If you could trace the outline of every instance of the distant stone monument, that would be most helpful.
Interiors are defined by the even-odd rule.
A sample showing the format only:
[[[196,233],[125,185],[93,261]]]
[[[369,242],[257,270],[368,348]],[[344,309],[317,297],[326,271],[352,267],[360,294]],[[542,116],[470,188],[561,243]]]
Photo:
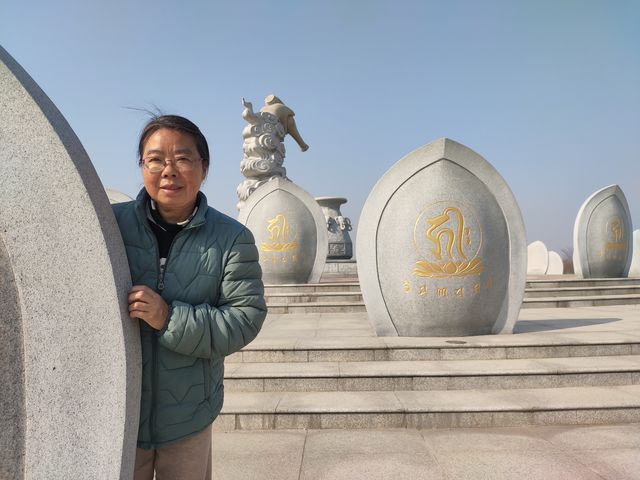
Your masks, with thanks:
[[[237,193],[240,201],[237,206],[239,211],[252,192],[273,178],[286,178],[286,170],[283,164],[285,156],[284,138],[288,133],[298,144],[303,153],[310,148],[302,139],[298,131],[293,111],[274,95],[270,95],[265,98],[265,105],[258,113],[254,113],[252,104],[242,99],[244,110],[242,116],[248,124],[243,131],[243,158],[240,169],[242,173],[246,178],[237,188]]]
[[[122,240],[103,187],[83,147],[57,108],[15,60],[0,46],[0,176],[4,179],[0,197],[0,360],[0,478],[5,479],[128,479],[132,478],[138,425],[140,393],[140,344],[138,324],[129,319],[126,299],[130,283],[129,269]]]
[[[611,185],[594,193],[584,202],[579,211],[574,225],[574,245],[573,262],[576,275],[581,278],[615,278],[628,276],[632,254],[632,225],[627,200],[621,189],[616,185]]]
[[[375,185],[364,206],[359,222],[357,238],[358,273],[369,317],[379,336],[454,336],[512,332],[523,299],[526,276],[526,242],[524,225],[518,205],[508,186],[495,169],[479,155],[465,146],[445,138],[419,148],[394,164]]]
[[[548,251],[548,267],[546,273],[548,275],[562,275],[564,272],[564,263],[561,256],[557,252],[553,251]]]
[[[327,259],[350,259],[353,254],[353,247],[349,232],[353,229],[349,218],[343,216],[340,210],[340,205],[346,203],[348,199],[341,197],[316,197],[316,201],[321,207],[327,222],[328,238],[328,250]]]
[[[549,253],[545,244],[541,241],[535,241],[527,246],[527,275],[544,275],[547,271],[549,263]]]
[[[122,203],[134,200],[127,195],[123,193],[109,188],[105,188],[105,191],[108,197],[110,204]]]
[[[636,277],[640,276],[640,230],[633,230],[633,250],[632,259],[629,272],[629,276],[633,276]]]

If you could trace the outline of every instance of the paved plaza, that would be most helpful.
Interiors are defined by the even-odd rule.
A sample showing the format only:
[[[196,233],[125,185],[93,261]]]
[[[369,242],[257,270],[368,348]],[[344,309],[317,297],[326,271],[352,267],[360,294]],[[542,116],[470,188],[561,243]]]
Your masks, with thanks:
[[[515,479],[565,480],[640,479],[640,424],[622,425],[529,427],[478,429],[412,430],[406,429],[382,430],[338,430],[214,432],[214,479],[219,480],[258,479],[296,480],[385,479],[395,480],[426,479],[510,480]]]
[[[489,428],[419,429],[362,429],[223,431],[214,431],[214,476],[215,480],[236,479],[509,479],[640,479],[640,423],[623,424],[530,426]],[[505,345],[535,345],[607,343],[636,343],[640,341],[640,305],[620,305],[603,307],[522,309],[513,335],[451,338],[424,338],[418,340],[425,345],[458,340],[485,347]],[[260,336],[249,348],[304,345],[310,342],[339,346],[347,337],[351,345],[361,342],[363,347],[375,341],[399,342],[404,340],[376,337],[364,313],[333,313],[270,315]],[[602,393],[615,392],[616,386],[602,388]],[[419,339],[403,339],[415,342]]]

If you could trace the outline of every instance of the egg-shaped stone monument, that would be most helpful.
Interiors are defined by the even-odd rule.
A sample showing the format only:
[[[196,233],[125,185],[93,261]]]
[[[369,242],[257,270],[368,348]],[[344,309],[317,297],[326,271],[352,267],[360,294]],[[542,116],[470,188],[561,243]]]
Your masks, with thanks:
[[[544,275],[547,271],[549,264],[549,252],[544,242],[537,240],[528,245],[527,250],[527,275]]]
[[[577,215],[574,227],[574,248],[573,259],[575,275],[582,278],[611,278],[628,277],[632,256],[632,224],[628,204],[624,194],[618,185],[611,185],[600,190],[591,195],[582,205]]]
[[[561,255],[554,251],[548,251],[548,266],[546,271],[546,275],[562,275],[564,272],[564,263],[562,259]]]
[[[246,200],[240,209],[238,219],[250,229],[254,236],[259,253],[264,282],[272,284],[305,283],[316,283],[320,281],[327,255],[328,245],[326,222],[323,212],[313,197],[291,181],[277,177],[258,187]]]
[[[444,138],[417,149],[393,165],[375,185],[366,202],[360,218],[357,236],[358,273],[369,318],[379,336],[456,336],[498,333],[511,333],[523,299],[526,273],[527,251],[524,225],[519,208],[510,189],[495,169],[479,155],[470,149],[449,139]]]

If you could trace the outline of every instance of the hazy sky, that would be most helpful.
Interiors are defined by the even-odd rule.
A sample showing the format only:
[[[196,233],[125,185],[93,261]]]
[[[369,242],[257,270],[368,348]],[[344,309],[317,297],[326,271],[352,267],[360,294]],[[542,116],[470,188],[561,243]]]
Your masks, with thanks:
[[[311,149],[303,154],[290,137],[286,140],[288,176],[314,196],[345,196],[350,200],[341,210],[357,226],[362,206],[375,183],[395,162],[413,150],[440,137],[449,137],[468,146],[492,163],[513,190],[526,223],[528,241],[541,240],[556,251],[571,246],[574,218],[582,202],[597,189],[617,182],[628,198],[635,227],[640,225],[640,0],[388,1],[341,0],[331,1],[174,1],[0,0],[0,44],[23,66],[61,110],[87,150],[105,186],[135,196],[142,183],[136,160],[137,138],[146,115],[125,107],[154,108],[187,116],[200,126],[212,147],[213,167],[203,189],[213,206],[235,217],[236,187],[243,179],[238,169],[242,154],[242,96],[260,107],[266,94],[275,93],[295,111],[299,129]]]

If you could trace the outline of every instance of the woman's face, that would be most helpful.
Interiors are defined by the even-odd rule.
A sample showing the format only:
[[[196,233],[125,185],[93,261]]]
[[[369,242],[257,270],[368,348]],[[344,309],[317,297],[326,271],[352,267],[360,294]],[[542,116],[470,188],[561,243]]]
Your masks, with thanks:
[[[192,213],[199,189],[206,175],[206,169],[198,152],[194,138],[190,135],[181,131],[163,128],[158,130],[148,137],[145,144],[142,157],[144,166],[142,168],[144,185],[149,195],[157,204],[160,212],[166,220],[184,220]],[[148,164],[165,162],[164,167],[160,172],[154,173],[149,170]]]

